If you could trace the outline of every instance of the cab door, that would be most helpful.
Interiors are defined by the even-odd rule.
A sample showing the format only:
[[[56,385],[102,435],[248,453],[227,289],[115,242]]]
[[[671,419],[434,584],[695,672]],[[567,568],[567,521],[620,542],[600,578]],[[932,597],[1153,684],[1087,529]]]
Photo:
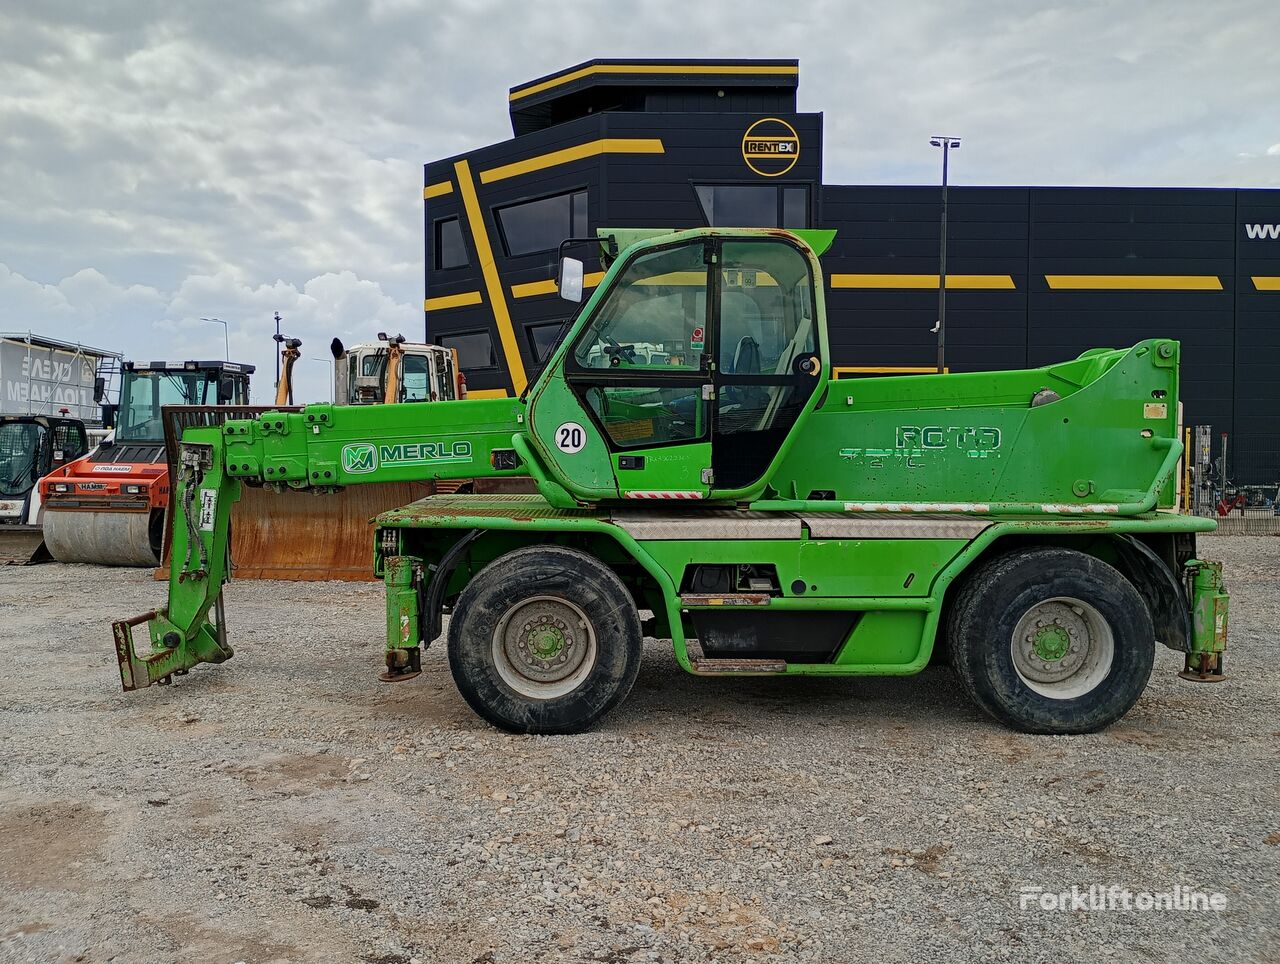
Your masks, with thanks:
[[[712,436],[713,495],[717,498],[741,498],[757,488],[805,411],[812,405],[824,371],[813,274],[808,257],[792,243],[775,235],[725,239],[717,251],[719,283],[712,291],[717,341],[714,370],[715,402]]]
[[[617,496],[625,499],[696,500],[708,497],[712,473],[712,422],[715,394],[712,365],[715,343],[708,291],[716,248],[714,240],[701,238],[643,251],[630,261],[569,349],[564,366],[565,378],[588,424],[569,419],[556,426],[552,442],[567,476],[573,479],[572,460],[596,437],[603,441]]]

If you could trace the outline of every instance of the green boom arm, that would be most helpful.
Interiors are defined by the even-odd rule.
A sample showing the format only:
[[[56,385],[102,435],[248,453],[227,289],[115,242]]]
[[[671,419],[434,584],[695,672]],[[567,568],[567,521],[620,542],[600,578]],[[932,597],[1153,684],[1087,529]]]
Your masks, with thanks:
[[[517,465],[512,438],[522,429],[524,405],[513,399],[358,407],[314,405],[295,413],[268,413],[255,420],[230,420],[220,428],[189,429],[183,436],[173,494],[174,519],[168,607],[113,624],[122,683],[126,691],[164,682],[202,662],[222,662],[231,656],[222,620],[222,589],[229,576],[230,513],[244,483],[268,485],[281,491],[292,489],[331,492],[345,486],[372,482],[464,479],[527,474],[530,467]],[[132,634],[140,624],[147,628],[150,650],[140,656]]]

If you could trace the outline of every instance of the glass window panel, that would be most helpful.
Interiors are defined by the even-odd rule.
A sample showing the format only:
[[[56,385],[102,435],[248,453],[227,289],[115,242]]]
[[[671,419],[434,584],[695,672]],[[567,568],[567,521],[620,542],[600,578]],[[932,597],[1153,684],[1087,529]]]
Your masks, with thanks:
[[[24,495],[40,478],[40,456],[42,428],[37,422],[8,422],[0,425],[0,496],[11,497]]]
[[[812,293],[807,261],[793,246],[779,242],[761,241],[757,242],[728,242],[723,245],[720,326],[720,371],[737,374],[791,374],[795,358],[814,353],[815,337]]]
[[[496,210],[506,254],[513,257],[555,250],[564,239],[573,236],[585,236],[587,229],[587,191],[578,191],[510,205]]]
[[[528,326],[527,331],[535,362],[540,364],[546,360],[554,350],[559,340],[560,335],[565,326],[560,321],[551,323]]]
[[[802,187],[786,187],[782,188],[783,200],[783,217],[782,226],[786,228],[809,228],[808,209],[808,188]]]
[[[622,387],[593,387],[586,394],[587,403],[601,421],[614,444],[620,448],[650,447],[675,442],[696,440],[705,436],[707,424],[707,403],[703,400],[700,386],[650,388],[642,386]]]
[[[486,332],[474,332],[440,336],[437,343],[447,348],[457,349],[459,365],[464,371],[497,367],[497,362],[490,334]]]
[[[418,355],[405,355],[402,359],[402,383],[401,392],[403,401],[410,402],[426,401],[431,400],[429,390],[430,380],[429,362],[428,358]]]
[[[595,369],[645,369],[653,371],[700,371],[701,356],[708,346],[706,326],[706,285],[707,269],[703,259],[704,245],[701,241],[648,253],[636,259],[624,272],[575,346],[575,358],[581,367]]]
[[[696,187],[696,193],[708,225],[724,227],[778,227],[778,189],[772,185],[702,185]]]
[[[448,269],[465,266],[469,263],[468,253],[464,242],[459,218],[455,217],[435,221],[434,254],[435,269]]]
[[[206,394],[212,398],[216,391],[216,380],[210,383],[204,375],[157,372],[132,372],[125,375],[117,437],[118,441],[163,440],[162,405],[204,404]]]

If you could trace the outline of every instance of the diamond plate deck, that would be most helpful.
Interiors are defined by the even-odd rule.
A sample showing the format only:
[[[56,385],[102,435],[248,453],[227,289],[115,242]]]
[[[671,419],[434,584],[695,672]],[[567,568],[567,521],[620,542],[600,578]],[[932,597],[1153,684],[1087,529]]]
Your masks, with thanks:
[[[744,511],[732,509],[692,510],[685,512],[618,510],[611,513],[610,520],[639,541],[674,540],[686,541],[692,540],[730,541],[735,540],[798,540],[804,537],[799,518],[790,513]]]
[[[849,539],[972,539],[994,523],[991,519],[952,514],[894,514],[834,512],[801,514],[799,518],[808,528],[812,538]]]

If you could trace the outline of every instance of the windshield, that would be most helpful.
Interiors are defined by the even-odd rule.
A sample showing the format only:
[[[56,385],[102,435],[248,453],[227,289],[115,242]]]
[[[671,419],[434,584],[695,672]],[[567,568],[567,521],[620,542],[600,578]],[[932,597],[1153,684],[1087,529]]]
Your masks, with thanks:
[[[158,372],[136,371],[126,373],[121,393],[120,411],[116,436],[116,441],[162,441],[164,437],[161,409],[163,405],[189,405],[212,404],[216,397],[216,381],[209,381],[204,373],[188,372]]]
[[[678,247],[662,249],[637,257],[622,274],[575,347],[575,359],[582,368],[599,369],[643,367],[679,371],[699,371],[705,346],[707,267],[704,261],[705,243],[700,239]]]
[[[35,422],[7,422],[0,425],[0,496],[9,497],[23,496],[33,487],[40,475],[40,459],[42,427]]]

